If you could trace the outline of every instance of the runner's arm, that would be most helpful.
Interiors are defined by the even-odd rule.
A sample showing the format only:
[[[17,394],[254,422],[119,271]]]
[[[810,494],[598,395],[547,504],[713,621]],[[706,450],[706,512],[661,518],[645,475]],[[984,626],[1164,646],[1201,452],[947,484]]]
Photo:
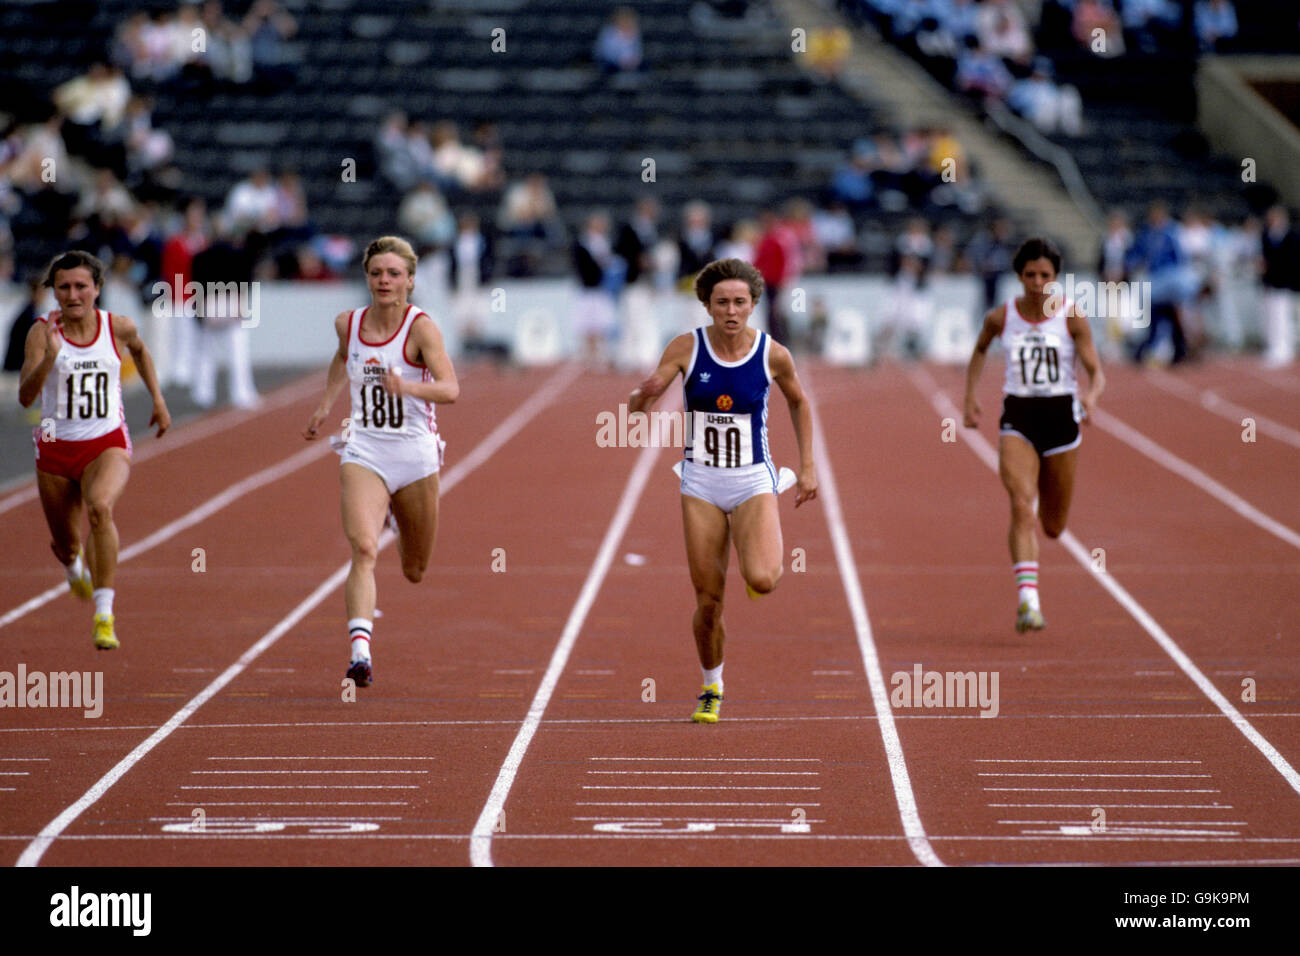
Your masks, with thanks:
[[[693,333],[685,333],[674,338],[668,345],[656,370],[634,390],[630,393],[627,404],[629,414],[649,410],[668,387],[679,373],[684,375],[690,359],[693,337]]]
[[[792,356],[786,347],[773,341],[771,349],[770,361],[773,380],[784,394],[788,404],[800,454],[800,464],[797,477],[796,507],[807,501],[817,497],[818,484],[815,473],[813,450],[813,431],[811,406],[796,373]]]

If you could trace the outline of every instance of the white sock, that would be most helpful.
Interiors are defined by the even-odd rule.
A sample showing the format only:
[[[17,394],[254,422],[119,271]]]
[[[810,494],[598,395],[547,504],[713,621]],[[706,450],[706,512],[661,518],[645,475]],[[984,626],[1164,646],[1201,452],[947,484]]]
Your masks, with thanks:
[[[372,632],[372,620],[363,618],[355,618],[348,621],[347,625],[351,642],[351,660],[370,660],[370,640]]]
[[[115,594],[115,590],[111,588],[101,588],[93,590],[93,598],[95,606],[95,613],[111,615],[113,612],[113,602]]]
[[[68,580],[71,582],[79,580],[83,576],[84,570],[84,564],[82,554],[78,551],[71,562],[65,566]]]
[[[1019,603],[1027,603],[1032,608],[1036,610],[1040,609],[1038,589],[1038,561],[1026,561],[1013,564],[1013,572],[1016,578]]]
[[[723,691],[723,682],[722,673],[724,665],[720,664],[716,668],[708,669],[701,668],[703,677],[702,682],[705,686],[716,684],[720,695]]]

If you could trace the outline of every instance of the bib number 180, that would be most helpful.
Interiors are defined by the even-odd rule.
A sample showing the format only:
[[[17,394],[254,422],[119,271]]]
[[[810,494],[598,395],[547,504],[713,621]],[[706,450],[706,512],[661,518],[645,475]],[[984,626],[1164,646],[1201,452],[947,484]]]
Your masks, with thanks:
[[[360,388],[361,420],[362,427],[384,428],[394,430],[401,430],[404,420],[404,404],[401,397],[387,392],[381,384],[368,385]]]

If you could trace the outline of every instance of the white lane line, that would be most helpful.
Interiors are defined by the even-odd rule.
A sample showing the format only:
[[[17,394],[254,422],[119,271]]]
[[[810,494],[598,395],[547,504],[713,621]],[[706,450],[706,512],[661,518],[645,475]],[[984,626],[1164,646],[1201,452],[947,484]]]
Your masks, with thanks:
[[[359,760],[434,760],[438,758],[432,756],[328,756],[304,755],[286,756],[214,756],[207,757],[208,760],[346,760],[350,761]]]
[[[821,758],[756,757],[665,757],[605,756],[590,756],[588,760],[627,761],[662,761],[685,762],[707,762],[711,764],[722,762],[822,762]]]
[[[1067,758],[1053,759],[1027,758],[975,758],[973,762],[982,763],[1033,763],[1054,764],[1058,763],[1077,764],[1109,763],[1126,764],[1202,764],[1200,759],[1141,759],[1137,758],[1117,759],[1071,759]]]
[[[297,770],[285,769],[283,770],[190,770],[191,774],[251,775],[268,774],[275,774],[279,775],[288,774],[328,774],[332,775],[341,774],[428,774],[429,770],[371,769],[361,770],[341,769]]]
[[[320,382],[314,379],[287,384],[266,396],[256,410],[229,409],[207,418],[177,426],[166,438],[137,446],[132,455],[132,464],[136,465],[238,425],[290,404],[320,390]],[[32,483],[0,499],[0,514],[38,497],[37,487],[33,479],[23,479]]]
[[[0,762],[10,761],[15,762],[31,762],[38,761],[47,762],[52,758],[42,757],[0,757]]]
[[[993,772],[992,772],[979,772],[977,776],[1004,777],[1050,777],[1089,778],[1210,778],[1212,774],[1139,774],[1117,773],[1076,773],[1072,772],[1052,773]]]
[[[263,469],[229,487],[224,491],[143,539],[121,550],[118,561],[120,565],[163,543],[182,531],[199,523],[246,495],[295,471],[330,452],[327,443],[309,447],[272,466]],[[0,629],[8,625],[57,598],[68,593],[66,580],[0,616]]]
[[[854,629],[869,685],[885,752],[887,757],[893,789],[908,844],[919,861],[926,866],[944,866],[927,838],[920,816],[880,665],[870,622],[844,520],[833,471],[825,443],[823,429],[816,403],[812,401],[814,459],[819,480],[819,497],[830,533],[838,567],[854,625]]]
[[[676,775],[699,776],[699,771],[644,770],[640,771],[611,771],[587,770],[587,774],[612,775]],[[815,776],[821,775],[818,771],[759,771],[737,770],[710,771],[710,776],[715,776],[719,773],[730,775],[792,775]]]
[[[1219,396],[1216,392],[1208,389],[1199,390],[1160,370],[1151,370],[1148,380],[1155,386],[1232,422],[1239,428],[1244,427],[1243,418],[1253,419],[1259,432],[1300,449],[1300,432]]]
[[[689,785],[660,786],[656,785],[583,785],[580,789],[587,790],[693,790],[726,791],[755,791],[759,790],[770,791],[782,790],[787,791],[817,791],[823,789],[818,786],[749,786],[727,785],[705,785],[701,786]]]
[[[307,784],[297,785],[217,785],[182,785],[177,789],[184,790],[326,790],[332,791],[339,790],[413,790],[420,789],[418,785],[311,785]]]
[[[576,801],[574,806],[654,806],[658,807],[681,806],[752,807],[820,807],[820,802],[758,802],[736,801]]]
[[[30,772],[24,771],[0,771],[0,776],[25,776],[30,775]]]
[[[1300,795],[1300,774],[1285,758],[1237,709],[1213,684],[1179,646],[1154,619],[1116,580],[1113,574],[1099,571],[1094,565],[1091,555],[1070,532],[1066,531],[1059,540],[1076,560],[1144,629],[1217,708],[1260,752],[1296,793]],[[960,421],[961,414],[928,374],[914,371],[910,377],[914,385],[925,395],[941,416],[953,416]],[[982,461],[997,473],[997,454],[979,432],[962,428],[961,432],[967,444]]]
[[[1216,788],[1193,789],[1189,788],[1122,788],[1100,787],[1029,787],[1025,788],[1005,787],[983,787],[984,792],[1016,792],[1039,793],[1069,792],[1074,793],[1217,793],[1223,792]]]
[[[331,807],[354,806],[409,806],[409,801],[330,801],[203,801],[203,807],[240,806],[266,807],[281,806],[326,806]],[[175,806],[192,807],[195,801],[173,801],[165,803],[165,806]]]
[[[1117,831],[1136,827],[1177,826],[1190,827],[1213,826],[1249,826],[1248,821],[1214,821],[1180,820],[1169,821],[1159,820],[1124,821],[1113,821],[1107,820],[1103,832]],[[996,820],[998,825],[1080,825],[1091,828],[1091,821],[1077,819],[1061,820],[1013,820]]]
[[[1265,514],[1247,501],[1183,459],[1170,452],[1143,434],[1107,412],[1098,409],[1093,417],[1097,425],[1166,469],[1175,473],[1252,523],[1294,547],[1300,550],[1300,533]]]
[[[50,822],[24,850],[15,865],[20,867],[35,866],[56,838],[146,755],[178,728],[197,710],[220,691],[343,583],[349,571],[350,564],[344,564],[275,626],[243,653],[241,657],[91,786],[85,793]],[[441,494],[447,494],[564,391],[581,370],[575,365],[565,365],[551,375],[537,391],[526,399],[462,460],[451,467],[441,485]],[[391,531],[385,531],[377,543],[381,551],[396,538]]]
[[[1229,804],[1159,804],[1137,803],[990,803],[986,805],[992,808],[1073,808],[1092,809],[1096,808],[1111,809],[1117,808],[1168,809],[1229,810],[1234,808]]]
[[[568,619],[524,720],[500,769],[488,798],[471,833],[470,850],[471,865],[478,867],[492,866],[491,847],[493,833],[525,754],[537,730],[589,611],[600,589],[660,452],[660,447],[650,446],[641,451],[598,552]]]

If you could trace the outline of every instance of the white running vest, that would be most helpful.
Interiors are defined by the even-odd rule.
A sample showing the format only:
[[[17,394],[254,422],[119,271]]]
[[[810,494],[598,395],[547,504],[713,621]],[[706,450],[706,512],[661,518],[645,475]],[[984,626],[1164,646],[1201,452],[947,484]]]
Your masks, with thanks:
[[[98,438],[119,428],[125,420],[121,397],[121,359],[112,334],[109,311],[96,309],[96,334],[88,344],[78,345],[64,336],[63,343],[44,384],[41,395],[41,418],[54,421],[53,440],[83,441]],[[38,320],[47,323],[47,316]]]
[[[1075,395],[1077,388],[1074,341],[1068,329],[1067,314],[1071,303],[1065,301],[1059,310],[1046,320],[1035,323],[1026,320],[1020,316],[1013,297],[1005,305],[1005,324],[1000,340],[1006,354],[1005,394],[1021,397],[1043,397]]]
[[[352,427],[356,431],[373,437],[390,438],[406,438],[436,435],[435,403],[407,395],[399,397],[388,393],[381,383],[386,368],[398,369],[406,381],[430,382],[434,379],[428,368],[409,362],[405,357],[405,347],[416,317],[426,314],[413,305],[408,307],[402,322],[391,338],[381,343],[369,343],[361,338],[361,325],[366,308],[355,309],[349,319],[347,372],[350,385]]]

